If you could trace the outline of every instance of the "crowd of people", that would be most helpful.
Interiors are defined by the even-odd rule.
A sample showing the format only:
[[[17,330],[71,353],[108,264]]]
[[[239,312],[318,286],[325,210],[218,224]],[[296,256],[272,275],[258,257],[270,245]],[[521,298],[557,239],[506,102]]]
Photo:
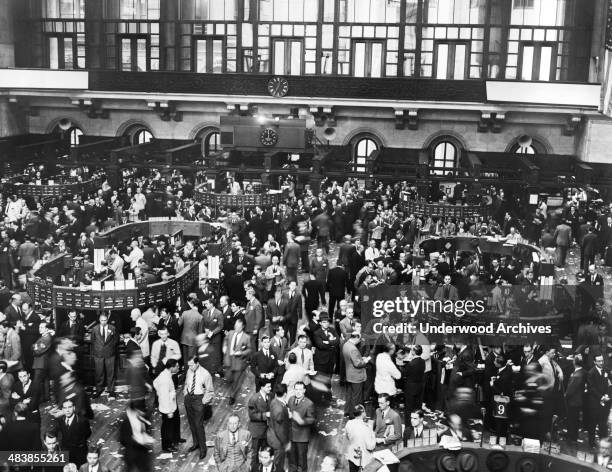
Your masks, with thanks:
[[[503,443],[514,437],[551,440],[564,424],[566,441],[576,442],[581,428],[586,431],[590,447],[607,436],[611,394],[608,373],[612,351],[608,330],[608,307],[603,297],[602,264],[612,246],[612,206],[589,204],[570,194],[563,208],[552,210],[541,200],[535,208],[493,186],[481,195],[485,217],[458,219],[403,214],[399,197],[404,192],[416,197],[416,188],[406,182],[363,189],[358,181],[324,182],[319,193],[306,184],[299,194],[294,181],[287,181],[287,199],[275,207],[250,209],[242,215],[232,209],[205,207],[194,200],[194,182],[182,174],[126,172],[121,188],[112,188],[105,179],[95,193],[32,202],[12,195],[3,195],[4,219],[0,227],[0,442],[8,450],[69,451],[71,462],[85,471],[103,471],[98,444],[91,444],[92,397],[116,398],[118,376],[126,382],[129,401],[118,432],[127,471],[148,471],[153,469],[154,424],[159,424],[162,453],[198,452],[200,460],[213,457],[219,471],[309,471],[309,449],[322,414],[321,405],[344,409],[344,455],[352,472],[371,462],[378,450],[473,439],[487,433]],[[594,288],[580,305],[580,317],[571,335],[572,349],[562,351],[559,345],[484,346],[476,344],[430,342],[424,334],[370,336],[360,309],[369,288],[379,285],[426,285],[441,300],[462,299],[475,292],[510,285],[538,287],[538,263],[520,254],[502,256],[442,251],[433,258],[423,257],[418,244],[425,238],[456,235],[497,237],[507,243],[528,242],[542,248],[542,254],[563,269],[574,246],[582,255],[576,283]],[[41,265],[64,252],[83,257],[85,267],[75,285],[88,285],[102,275],[118,281],[133,278],[149,284],[170,279],[192,262],[200,265],[199,285],[170,303],[99,313],[60,312],[48,306],[37,307],[25,287]],[[224,234],[172,243],[168,236],[134,234],[130,241],[113,241],[106,249],[101,271],[93,269],[95,236],[127,220],[166,217],[224,223]],[[236,407],[251,377],[256,385],[247,402],[248,422],[232,412],[211,442],[206,427],[214,415],[215,386],[226,385],[230,409]],[[210,242],[224,242],[219,279],[209,278],[206,264]],[[467,190],[458,184],[450,194],[433,187],[427,198],[447,204],[462,204]],[[325,472],[342,467],[337,457],[329,453],[319,467]],[[227,192],[239,195],[248,185],[230,178]],[[185,412],[191,437],[181,438],[181,412]],[[493,297],[493,306],[504,312],[504,301]],[[89,377],[85,360],[91,358],[94,371]],[[48,401],[55,409],[43,410]]]

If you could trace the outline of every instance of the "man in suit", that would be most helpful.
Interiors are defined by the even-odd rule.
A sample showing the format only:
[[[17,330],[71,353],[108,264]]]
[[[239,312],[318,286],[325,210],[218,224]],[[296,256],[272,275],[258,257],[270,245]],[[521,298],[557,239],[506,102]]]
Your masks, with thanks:
[[[205,334],[208,338],[211,346],[211,351],[213,355],[211,361],[211,366],[212,368],[211,375],[219,374],[223,371],[222,366],[222,352],[223,330],[223,318],[220,310],[215,307],[212,298],[207,298],[203,300],[204,305],[204,309],[202,313],[202,324]]]
[[[288,343],[283,326],[282,325],[278,325],[272,329],[273,333],[273,337],[271,338],[270,347],[271,352],[275,355],[279,365],[279,369],[277,374],[277,378],[281,378],[284,370],[284,362],[286,357],[288,353]]]
[[[71,339],[77,343],[77,345],[81,345],[83,343],[85,334],[85,329],[84,325],[82,321],[78,316],[76,310],[71,310],[68,314],[68,319],[60,327],[57,334],[61,337],[67,337]]]
[[[345,235],[343,243],[339,247],[337,263],[338,265],[342,265],[344,267],[348,267],[350,262],[351,256],[355,251],[355,246],[352,244],[350,235]]]
[[[346,294],[346,290],[349,286],[349,278],[348,274],[342,265],[338,265],[329,271],[327,279],[327,289],[329,293],[329,302],[328,313],[333,314],[336,307],[340,300],[344,299]]]
[[[39,336],[39,330],[40,318],[34,311],[31,305],[27,303],[22,304],[23,317],[19,332],[21,342],[22,360],[23,366],[27,369],[32,369],[33,357],[33,352],[32,348]]]
[[[10,304],[4,308],[3,312],[6,318],[10,325],[14,327],[18,321],[22,319],[23,315],[22,308],[21,309],[22,301],[20,294],[15,294],[11,296]]]
[[[608,372],[604,370],[604,358],[602,354],[597,354],[594,360],[595,366],[587,373],[586,382],[587,386],[585,415],[586,417],[586,427],[589,439],[589,446],[595,447],[595,428],[599,427],[599,437],[606,437],[608,434],[608,425],[607,420],[609,416],[610,408],[610,387],[611,385]]]
[[[588,272],[585,276],[584,284],[581,286],[588,295],[588,297],[585,301],[592,308],[599,299],[603,298],[604,292],[604,284],[603,277],[597,273],[595,264],[590,264],[588,267]]]
[[[302,296],[297,290],[297,282],[293,280],[289,282],[287,297],[287,312],[284,321],[284,326],[286,331],[289,336],[289,343],[293,342],[295,339],[297,330],[297,326],[302,317],[303,312],[302,303]]]
[[[408,357],[401,370],[404,384],[404,417],[407,424],[411,412],[417,409],[421,408],[423,399],[425,363],[421,356],[423,351],[421,345],[414,345]]]
[[[309,275],[309,279],[303,285],[302,292],[305,302],[305,308],[308,318],[311,319],[313,311],[326,304],[325,289],[325,283],[316,279],[315,274],[311,272]]]
[[[331,378],[333,373],[339,345],[339,337],[330,325],[330,320],[327,312],[322,312],[319,317],[320,328],[314,332],[313,339],[313,344],[315,348],[314,359],[314,368],[322,378],[327,390],[322,395],[331,401]]]
[[[325,284],[326,283],[329,270],[329,262],[327,258],[324,254],[322,248],[317,248],[314,257],[310,259],[309,264],[310,273],[314,275],[315,279]]]
[[[285,321],[288,315],[288,302],[287,297],[283,295],[281,287],[276,287],[274,294],[267,302],[267,313],[272,329],[279,325],[283,326],[286,334],[287,331]]]
[[[259,390],[251,396],[248,401],[249,431],[251,434],[254,454],[252,460],[251,470],[256,470],[257,462],[257,454],[262,446],[266,444],[267,429],[268,429],[267,423],[270,416],[270,407],[272,387],[272,380],[265,379],[260,382]]]
[[[11,403],[13,406],[20,403],[26,406],[24,414],[28,420],[33,421],[40,424],[41,418],[39,410],[40,400],[40,390],[31,380],[29,372],[23,369],[18,372],[18,381],[13,384],[11,396]]]
[[[182,328],[181,339],[181,344],[183,352],[183,359],[189,359],[195,355],[197,348],[195,341],[196,336],[202,332],[202,324],[203,320],[198,308],[200,301],[196,298],[188,297],[187,302],[188,309],[182,313],[179,319],[179,324]]]
[[[274,450],[269,446],[265,445],[258,450],[258,462],[256,466],[252,470],[255,472],[281,472],[275,467],[274,460]]]
[[[92,354],[94,359],[96,390],[94,394],[94,398],[99,397],[106,386],[109,393],[109,398],[114,396],[114,390],[116,378],[116,373],[115,368],[117,348],[119,341],[119,336],[114,327],[108,324],[108,316],[103,313],[99,316],[99,324],[93,327],[91,331]]]
[[[255,382],[256,390],[259,390],[260,386],[266,382],[275,383],[276,376],[278,368],[278,359],[270,348],[271,341],[269,335],[263,335],[260,341],[260,345],[261,349],[254,354],[251,359],[251,369],[255,377]]]
[[[464,344],[460,345],[454,362],[449,381],[449,395],[453,395],[456,389],[460,387],[464,387],[473,388],[475,383],[474,378],[476,367],[474,361],[474,355],[472,350],[467,345]]]
[[[296,382],[294,386],[294,391],[295,395],[290,398],[288,402],[289,414],[291,418],[291,445],[289,457],[289,472],[308,472],[307,462],[308,444],[311,439],[312,427],[315,422],[314,405],[312,401],[305,397],[306,387],[303,382]]]
[[[300,245],[295,242],[295,235],[291,232],[286,233],[287,241],[284,249],[283,260],[286,270],[286,274],[288,281],[297,281],[297,276],[301,255]]]
[[[361,333],[353,332],[343,346],[343,355],[346,371],[346,381],[347,385],[345,409],[345,416],[352,417],[355,406],[363,403],[363,399],[364,385],[366,381],[366,367],[371,357],[363,357],[357,346],[361,340]]]
[[[214,454],[215,463],[219,472],[249,472],[251,468],[253,451],[252,446],[252,440],[250,432],[240,427],[240,420],[237,415],[233,414],[228,418],[227,427],[228,428],[218,433],[215,439]]]
[[[79,472],[109,472],[109,469],[103,466],[100,462],[100,449],[96,446],[93,445],[88,447],[87,455],[86,457],[87,463],[82,465],[79,469]]]
[[[451,300],[458,300],[459,298],[457,288],[451,285],[451,275],[447,274],[448,275],[444,275],[443,284],[438,287],[434,295],[434,299],[442,301]]]
[[[0,337],[3,341],[3,346],[0,347],[0,360],[4,360],[8,362],[17,363],[13,364],[12,371],[20,367],[21,367],[22,351],[20,338],[16,329],[19,329],[10,326],[8,322],[5,320],[0,322]]]
[[[298,336],[297,342],[297,346],[289,352],[291,353],[295,353],[297,360],[297,365],[301,367],[308,373],[314,370],[314,359],[312,350],[307,347],[308,341],[308,337],[304,333]],[[306,385],[310,385],[310,378],[306,375],[304,378],[304,382]]]
[[[567,406],[567,439],[572,442],[576,442],[578,437],[580,414],[583,410],[584,404],[587,373],[583,367],[584,361],[581,354],[576,354],[573,359],[574,371],[571,375],[565,393],[565,398]]]
[[[33,346],[33,362],[32,366],[34,374],[33,379],[34,383],[46,400],[49,391],[48,386],[48,378],[49,358],[51,354],[52,337],[46,322],[38,323],[40,336]]]
[[[408,446],[409,441],[414,441],[418,439],[423,439],[432,432],[425,429],[424,418],[424,413],[422,409],[418,409],[410,412],[410,424],[406,427],[404,432],[403,441],[404,447]]]
[[[62,404],[62,408],[64,416],[58,419],[58,430],[60,437],[60,442],[63,450],[69,451],[70,461],[79,467],[86,462],[87,450],[87,441],[91,434],[91,430],[89,422],[86,418],[81,418],[75,414],[75,407],[72,400],[66,399]]]
[[[19,264],[22,271],[27,271],[31,269],[40,256],[39,253],[38,246],[33,243],[30,236],[26,236],[25,240],[19,247],[17,253],[19,260]]]
[[[259,330],[264,326],[264,317],[263,308],[259,300],[255,296],[255,291],[252,289],[248,289],[246,293],[247,302],[244,315],[245,328],[246,332],[249,336],[251,344],[251,350],[254,351],[257,349]]]
[[[374,425],[373,429],[375,433],[377,446],[381,448],[387,448],[392,447],[402,439],[402,423],[401,416],[395,411],[390,408],[390,396],[386,393],[380,393],[378,397],[379,408],[376,409]]]
[[[199,458],[204,459],[207,453],[206,438],[204,420],[205,408],[210,407],[214,394],[214,387],[211,375],[206,369],[200,366],[197,357],[193,356],[188,362],[188,369],[185,377],[184,394],[184,405],[193,443],[187,452],[191,452],[200,449]]]
[[[567,221],[564,221],[557,226],[553,235],[556,245],[558,253],[557,256],[557,267],[564,267],[566,261],[567,251],[569,247],[572,242],[572,231],[570,226]]]
[[[592,226],[589,225],[587,229],[587,234],[582,238],[581,245],[581,267],[584,271],[588,270],[589,265],[594,264],[595,260],[595,255],[598,251],[600,247],[599,239]]]
[[[39,424],[28,419],[26,415],[27,406],[21,402],[15,405],[13,412],[13,421],[9,421],[2,426],[5,439],[2,444],[2,448],[8,451],[41,451],[42,447],[40,437],[41,432]]]
[[[282,383],[277,383],[275,390],[275,397],[270,404],[270,415],[268,419],[267,442],[274,450],[274,467],[276,471],[281,471],[285,470],[285,462],[286,452],[290,449],[291,431],[291,423],[287,406],[287,385]]]
[[[230,385],[230,395],[229,404],[233,406],[237,395],[242,386],[248,361],[251,353],[251,341],[249,335],[244,332],[244,323],[241,319],[237,319],[234,326],[234,330],[230,331],[225,341],[223,352],[225,357],[224,364],[228,371]]]

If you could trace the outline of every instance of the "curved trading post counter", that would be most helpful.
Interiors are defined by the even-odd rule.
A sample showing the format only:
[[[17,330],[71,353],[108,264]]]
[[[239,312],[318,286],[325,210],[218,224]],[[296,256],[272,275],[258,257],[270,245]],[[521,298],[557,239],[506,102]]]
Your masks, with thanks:
[[[142,306],[172,302],[182,293],[189,290],[197,280],[199,275],[198,263],[191,263],[170,280],[147,285],[138,285],[127,288],[125,283],[110,290],[94,290],[90,286],[76,287],[61,285],[62,275],[73,268],[74,261],[71,255],[63,254],[50,260],[36,271],[32,279],[28,281],[28,292],[36,304],[68,309],[107,310],[123,310]],[[216,226],[205,222],[160,218],[118,226],[98,235],[94,240],[94,246],[98,249],[109,247],[114,241],[129,240],[135,236],[176,235],[181,232],[181,237],[207,237],[212,235]]]
[[[252,207],[260,206],[265,207],[275,206],[282,202],[286,197],[286,192],[279,190],[270,190],[264,193],[242,194],[239,195],[216,193],[205,190],[205,184],[196,189],[194,193],[194,199],[200,203],[207,206],[216,208],[221,207],[235,208]]]
[[[21,181],[21,175],[10,179],[2,184],[2,192],[11,193],[21,197],[59,197],[69,195],[88,193],[96,190],[101,184],[100,179],[97,178],[79,182],[61,181],[53,182],[52,184],[46,183],[42,183],[49,180],[43,180],[40,184],[30,182],[26,183]]]
[[[420,217],[424,216],[439,217],[452,217],[461,219],[468,218],[480,217],[488,217],[488,207],[485,205],[458,205],[438,203],[429,203],[410,199],[407,193],[401,195],[399,206],[401,210],[408,214],[413,214]]]
[[[443,471],[484,472],[500,472],[505,471],[528,472],[548,471],[563,472],[599,472],[609,470],[595,463],[582,461],[574,457],[542,448],[540,454],[532,452],[526,452],[519,446],[505,445],[503,449],[493,448],[486,443],[481,446],[477,443],[462,443],[462,449],[455,451],[443,449],[438,446],[414,447],[405,448],[397,452],[396,456],[400,459],[400,463],[387,466],[392,472],[397,470],[419,472]]]
[[[36,304],[65,309],[90,310],[123,310],[155,304],[160,304],[175,301],[177,296],[184,292],[189,290],[198,279],[199,273],[198,263],[192,263],[171,279],[167,281],[128,289],[124,288],[111,290],[93,290],[90,286],[82,287],[72,287],[54,284],[55,279],[59,278],[64,269],[64,263],[72,263],[71,257],[66,255],[60,255],[37,271],[34,278],[28,281],[27,291]]]
[[[454,251],[462,251],[475,252],[478,248],[482,253],[497,254],[503,256],[507,255],[524,258],[531,257],[534,262],[540,262],[540,249],[534,245],[521,243],[514,244],[506,243],[505,241],[487,237],[467,236],[454,236],[452,237],[429,237],[420,242],[419,246],[425,254],[429,254],[433,252]],[[537,257],[533,259],[532,253],[536,253]]]

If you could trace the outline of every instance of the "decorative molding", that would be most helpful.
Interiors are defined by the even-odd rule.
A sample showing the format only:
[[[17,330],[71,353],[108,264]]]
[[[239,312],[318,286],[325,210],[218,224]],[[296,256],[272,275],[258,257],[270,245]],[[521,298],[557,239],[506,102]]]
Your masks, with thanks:
[[[182,121],[183,117],[183,113],[177,110],[177,103],[173,101],[163,101],[159,102],[148,102],[147,105],[152,108],[155,113],[157,113],[162,121],[170,121],[171,119],[177,122]]]
[[[146,129],[152,133],[154,137],[156,135],[152,128],[149,124],[142,120],[136,119],[130,119],[121,124],[117,130],[116,136],[125,136],[128,131],[129,130],[136,127],[141,127]]]
[[[102,100],[93,98],[91,99],[73,99],[72,102],[73,105],[77,105],[80,109],[86,113],[89,118],[94,119],[98,118],[107,119],[110,117],[110,113],[108,109],[104,109]]]
[[[35,117],[39,116],[39,108],[31,106],[28,98],[22,97],[9,97],[8,102],[11,107],[18,113],[23,113],[28,116]]]

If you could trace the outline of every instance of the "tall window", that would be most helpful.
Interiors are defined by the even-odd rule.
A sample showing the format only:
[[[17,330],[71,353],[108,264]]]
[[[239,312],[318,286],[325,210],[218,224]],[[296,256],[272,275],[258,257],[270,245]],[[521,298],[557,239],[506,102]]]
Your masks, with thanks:
[[[555,55],[554,51],[555,45],[551,43],[522,43],[521,52],[521,67],[520,76],[522,80],[549,81],[554,78],[553,72],[553,68],[555,64]]]
[[[303,44],[301,39],[276,39],[273,41],[274,45],[274,62],[273,64],[274,74],[281,75],[298,75],[302,74],[303,53]]]
[[[132,136],[132,145],[136,145],[143,144],[150,142],[153,138],[152,133],[148,130],[144,128],[140,128],[135,131]]]
[[[457,154],[458,154],[456,146],[451,141],[439,141],[433,148],[433,168],[431,172],[438,175],[446,175],[454,170],[457,164]]]
[[[83,132],[80,128],[76,127],[72,127],[69,131],[70,143],[71,147],[78,146],[80,142],[80,138],[83,134]]]
[[[237,10],[236,6],[237,0],[180,0],[181,11],[180,15],[182,19],[189,20],[214,21],[231,21],[237,19]]]
[[[48,42],[49,62],[49,67],[52,69],[73,69],[77,67],[76,52],[76,43],[74,35],[52,35],[47,38]]]
[[[368,157],[375,151],[378,150],[378,146],[376,142],[371,138],[367,137],[363,137],[356,142],[354,150],[353,163],[355,172],[366,172],[366,165]]]
[[[468,54],[468,44],[464,42],[438,42],[436,45],[436,79],[452,79],[461,80],[465,79],[467,74]]]
[[[138,20],[159,20],[160,16],[160,0],[119,0],[119,19]],[[107,15],[107,18],[116,18],[116,16]],[[118,0],[111,0],[111,4],[115,3]]]
[[[306,0],[259,0],[259,17],[260,21],[281,21],[304,22],[316,22],[318,19],[318,1]]]
[[[339,18],[340,22],[358,23],[399,23],[401,0],[339,0]]]
[[[84,18],[85,14],[85,0],[45,0],[45,12],[46,18],[52,18],[73,19]]]
[[[224,64],[224,54],[223,37],[209,37],[207,38],[196,38],[194,41],[195,51],[194,55],[196,59],[195,64],[195,71],[199,73],[222,73]]]
[[[210,155],[221,150],[221,145],[220,134],[218,130],[214,130],[205,135],[202,141],[202,155],[205,157]]]
[[[424,4],[423,13],[425,23],[444,24],[480,24],[485,23],[486,7],[487,1],[481,0],[429,0]]]
[[[148,71],[148,40],[146,36],[125,36],[121,37],[120,62],[120,69],[123,71]]]
[[[514,153],[519,154],[536,154],[536,149],[532,146],[534,145],[522,146],[517,145],[514,151]]]
[[[359,77],[381,77],[383,73],[383,62],[384,52],[383,43],[379,41],[354,41],[354,76]]]

